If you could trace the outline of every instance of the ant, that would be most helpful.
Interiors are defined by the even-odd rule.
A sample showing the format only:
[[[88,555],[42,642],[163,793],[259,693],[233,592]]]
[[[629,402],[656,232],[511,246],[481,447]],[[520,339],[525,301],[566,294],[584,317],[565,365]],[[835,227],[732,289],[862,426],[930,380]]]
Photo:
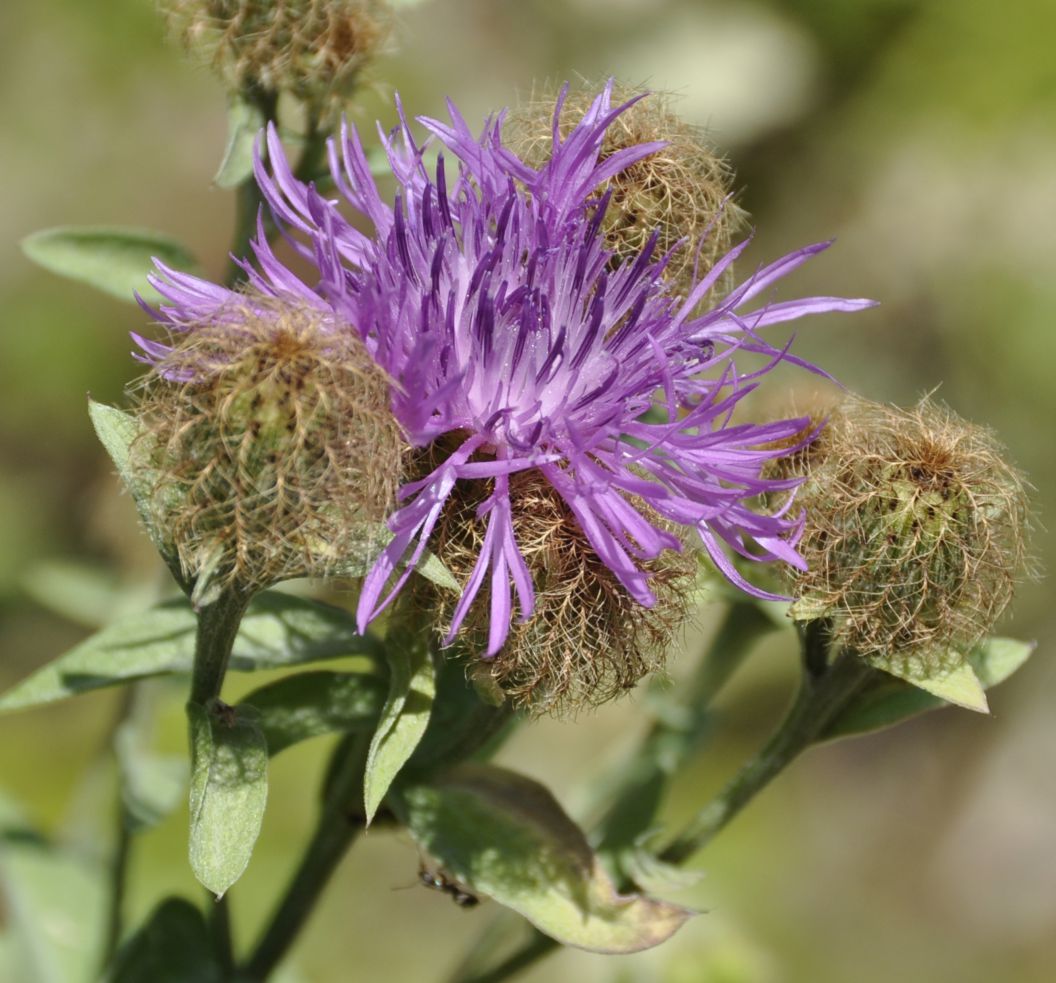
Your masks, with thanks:
[[[418,875],[419,881],[423,886],[447,894],[460,908],[471,908],[476,906],[480,903],[480,899],[450,878],[441,869],[431,870],[423,863],[419,867]]]

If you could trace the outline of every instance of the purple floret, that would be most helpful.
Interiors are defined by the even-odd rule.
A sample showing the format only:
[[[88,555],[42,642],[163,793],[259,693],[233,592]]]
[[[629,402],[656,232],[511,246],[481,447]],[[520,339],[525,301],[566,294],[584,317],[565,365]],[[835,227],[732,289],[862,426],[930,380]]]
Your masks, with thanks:
[[[601,158],[606,129],[630,104],[612,108],[610,84],[567,136],[558,131],[561,102],[555,107],[552,158],[535,170],[502,145],[503,114],[488,120],[478,138],[450,103],[450,124],[420,118],[430,139],[418,145],[400,106],[401,126],[382,138],[397,188],[393,206],[383,202],[357,131],[347,126],[329,148],[333,181],[360,220],[353,226],[314,186],[294,178],[274,128],[266,136],[267,165],[258,156],[256,180],[286,236],[315,269],[319,282],[307,285],[275,257],[261,230],[246,270],[254,289],[319,307],[335,330],[356,330],[393,383],[392,408],[413,447],[425,447],[446,434],[450,453],[431,473],[402,487],[389,527],[394,537],[365,578],[357,610],[361,630],[393,600],[426,548],[442,510],[461,482],[487,480],[492,491],[478,511],[487,524],[482,550],[449,626],[452,639],[485,583],[491,606],[489,656],[504,645],[516,601],[521,620],[532,616],[533,581],[515,539],[508,476],[532,468],[546,478],[567,505],[600,558],[637,602],[656,603],[643,565],[665,549],[682,549],[672,526],[694,530],[717,566],[734,584],[756,597],[771,596],[743,579],[728,554],[803,566],[795,547],[802,526],[799,516],[756,511],[754,498],[791,485],[761,477],[767,462],[798,449],[807,420],[792,419],[764,424],[730,423],[734,408],[777,362],[802,362],[760,338],[758,329],[818,312],[861,310],[872,302],[820,296],[744,309],[780,279],[829,245],[809,245],[761,269],[702,314],[700,306],[748,243],[735,247],[685,296],[672,295],[654,236],[636,259],[617,265],[604,237],[605,182],[663,144],[641,144]],[[160,266],[152,282],[168,302],[159,309],[164,323],[177,331],[236,297],[230,291]],[[734,359],[740,353],[763,357],[751,372],[739,372]],[[433,169],[425,161],[429,143],[443,149]],[[158,343],[141,341],[146,359],[158,358]],[[457,173],[449,176],[443,152],[457,160]]]

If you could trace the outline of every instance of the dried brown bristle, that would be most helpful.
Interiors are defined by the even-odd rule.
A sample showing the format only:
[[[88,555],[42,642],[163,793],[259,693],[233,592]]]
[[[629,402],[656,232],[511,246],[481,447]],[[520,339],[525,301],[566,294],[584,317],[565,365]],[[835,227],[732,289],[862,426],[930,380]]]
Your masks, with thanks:
[[[604,226],[609,245],[619,259],[634,259],[657,230],[657,258],[685,240],[670,262],[665,273],[681,291],[688,290],[695,273],[702,278],[731,247],[733,239],[744,225],[744,212],[731,200],[732,174],[727,162],[710,146],[701,129],[685,122],[671,110],[671,97],[662,93],[651,93],[622,113],[608,128],[601,156],[605,158],[620,150],[646,142],[665,141],[668,146],[636,162],[610,180],[605,188],[612,195]],[[556,92],[534,95],[510,115],[504,131],[506,144],[535,168],[544,165],[552,151],[552,123]],[[597,95],[600,86],[569,91],[562,110],[560,128],[565,135],[579,122]],[[617,85],[611,94],[614,108],[641,94],[643,90]],[[719,287],[729,285],[729,274]]]
[[[464,621],[455,644],[474,661],[474,675],[486,674],[516,705],[535,713],[567,714],[611,700],[629,690],[646,674],[663,668],[668,647],[685,618],[688,590],[697,568],[692,558],[669,550],[645,566],[658,603],[648,609],[632,598],[594,551],[571,511],[545,478],[533,470],[510,475],[510,495],[515,538],[535,584],[535,611],[527,623],[513,622],[505,645],[495,657],[485,660],[489,622],[488,590],[484,587]],[[466,583],[480,554],[486,525],[475,512],[490,492],[489,482],[451,498],[434,532],[430,545],[460,583]],[[438,591],[422,580],[416,586],[420,602],[435,615],[440,632],[448,626],[459,596]]]
[[[141,382],[135,392],[136,408],[158,477],[154,498],[157,526],[170,535],[185,573],[192,578],[218,563],[218,576],[256,589],[294,576],[325,575],[362,544],[367,527],[384,519],[393,505],[405,444],[402,432],[389,408],[389,383],[352,329],[332,330],[318,310],[247,295],[244,305],[220,311],[175,338],[175,347]]]
[[[806,508],[807,525],[799,546],[809,570],[794,574],[798,608],[834,618],[837,641],[899,674],[928,676],[951,667],[965,650],[988,633],[1012,597],[1015,584],[1024,571],[1027,503],[1022,476],[1004,460],[1004,450],[989,431],[964,422],[950,411],[927,400],[908,411],[851,398],[839,408],[809,452],[780,462],[786,473],[807,478],[796,499]]]
[[[174,31],[189,49],[205,57],[234,90],[253,88],[270,92],[287,91],[331,110],[349,93],[361,69],[386,38],[392,15],[385,0],[159,0]]]

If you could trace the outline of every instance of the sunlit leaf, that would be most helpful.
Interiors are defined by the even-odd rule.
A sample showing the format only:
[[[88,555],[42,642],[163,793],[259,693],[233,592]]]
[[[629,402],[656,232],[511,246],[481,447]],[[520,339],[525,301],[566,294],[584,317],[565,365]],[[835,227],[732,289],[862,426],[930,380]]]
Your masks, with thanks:
[[[109,625],[19,683],[0,698],[0,711],[32,706],[140,678],[175,672],[190,672],[194,655],[196,617],[187,600],[179,597]],[[358,635],[354,617],[340,608],[278,592],[264,592],[253,599],[240,627],[229,668],[240,671],[282,667],[361,654],[380,656],[380,643],[372,637]]]
[[[388,696],[369,749],[364,780],[365,821],[369,824],[398,773],[417,747],[427,727],[436,691],[435,669],[431,650],[425,638],[419,633],[394,629],[386,643],[390,669],[390,680]]]
[[[264,735],[254,721],[233,708],[207,709],[191,704],[188,708],[191,724],[192,746],[192,767],[190,791],[190,829],[189,852],[191,868],[199,882],[219,898],[234,884],[246,869],[261,828],[267,797],[267,748]]]
[[[222,983],[225,977],[213,954],[206,924],[201,911],[187,900],[171,896],[161,902],[151,913],[148,919],[122,947],[104,977],[104,983]]]
[[[376,724],[385,699],[386,683],[380,676],[369,672],[346,672],[317,671],[297,674],[278,680],[248,694],[240,704],[252,706],[257,714],[257,724],[265,736],[269,753],[273,756],[291,745],[310,738],[328,733],[366,730]]]
[[[567,816],[546,789],[532,780],[492,765],[462,765],[430,783],[398,789],[397,808],[416,841],[448,874],[473,892],[486,895],[521,914],[542,932],[562,943],[596,952],[627,953],[653,947],[670,937],[692,913],[686,909],[641,895],[620,895],[591,850],[583,833]]]
[[[833,722],[824,732],[823,740],[884,728],[928,710],[947,705],[947,701],[910,683],[886,674],[878,675]],[[969,653],[967,660],[982,687],[988,689],[1004,681],[1026,662],[1036,647],[1035,643],[1028,643],[1006,638],[995,637],[984,641]]]
[[[173,239],[157,232],[134,228],[92,226],[49,228],[33,233],[22,240],[21,247],[27,257],[53,273],[88,284],[112,296],[134,303],[137,291],[146,301],[154,303],[160,297],[148,283],[146,277],[154,268],[152,260],[157,257],[170,267],[191,272],[196,268],[195,260],[185,247]]]

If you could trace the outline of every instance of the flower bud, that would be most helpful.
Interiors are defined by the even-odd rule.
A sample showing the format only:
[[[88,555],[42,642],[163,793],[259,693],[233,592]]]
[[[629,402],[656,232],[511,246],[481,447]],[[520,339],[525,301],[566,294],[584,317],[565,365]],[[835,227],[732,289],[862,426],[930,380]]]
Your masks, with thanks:
[[[925,400],[909,411],[852,398],[837,408],[817,442],[781,463],[789,475],[805,478],[796,498],[806,512],[806,525],[799,547],[808,569],[795,573],[793,616],[798,620],[833,618],[835,643],[910,681],[925,680],[961,666],[966,651],[988,633],[1009,602],[1025,564],[1025,534],[1028,510],[1023,477],[1005,461],[1004,450],[989,431],[965,422],[945,408]]]
[[[535,608],[529,619],[513,623],[502,649],[494,657],[486,658],[489,630],[489,605],[485,599],[470,609],[455,642],[471,660],[470,671],[477,684],[497,689],[520,708],[539,714],[567,715],[608,701],[630,690],[646,674],[663,669],[667,649],[685,618],[689,589],[698,568],[693,558],[668,549],[646,564],[657,601],[651,608],[634,599],[597,555],[571,511],[550,484],[535,471],[523,471],[509,477],[513,532],[535,586]],[[447,504],[432,542],[439,558],[463,585],[469,579],[482,549],[487,524],[478,517],[478,508],[491,491],[483,481]],[[435,616],[439,631],[446,629],[459,596],[438,591],[422,579],[416,585],[418,600]]]
[[[296,576],[324,576],[358,553],[393,506],[405,439],[389,408],[389,380],[375,364],[355,331],[335,330],[321,310],[248,294],[242,305],[225,307],[186,329],[136,388],[136,407],[157,477],[153,498],[155,525],[170,537],[186,577],[253,590]]]
[[[171,26],[188,48],[209,60],[228,85],[235,90],[254,88],[269,92],[285,91],[323,108],[349,95],[359,72],[384,42],[391,24],[391,13],[385,0],[161,0]]]
[[[598,190],[612,192],[603,227],[617,260],[634,260],[656,230],[658,256],[678,246],[665,271],[678,287],[687,287],[694,279],[695,267],[698,280],[728,251],[744,220],[744,212],[731,200],[732,173],[725,160],[716,154],[700,128],[686,123],[671,110],[669,96],[652,92],[622,112],[607,130],[601,154],[603,158],[630,147],[659,140],[667,146],[624,169]],[[552,150],[554,94],[546,93],[510,114],[506,129],[506,144],[534,168],[546,164]],[[595,97],[596,86],[568,92],[561,110],[560,127],[563,137],[583,117]],[[611,98],[613,109],[643,94],[644,90],[617,85]]]

